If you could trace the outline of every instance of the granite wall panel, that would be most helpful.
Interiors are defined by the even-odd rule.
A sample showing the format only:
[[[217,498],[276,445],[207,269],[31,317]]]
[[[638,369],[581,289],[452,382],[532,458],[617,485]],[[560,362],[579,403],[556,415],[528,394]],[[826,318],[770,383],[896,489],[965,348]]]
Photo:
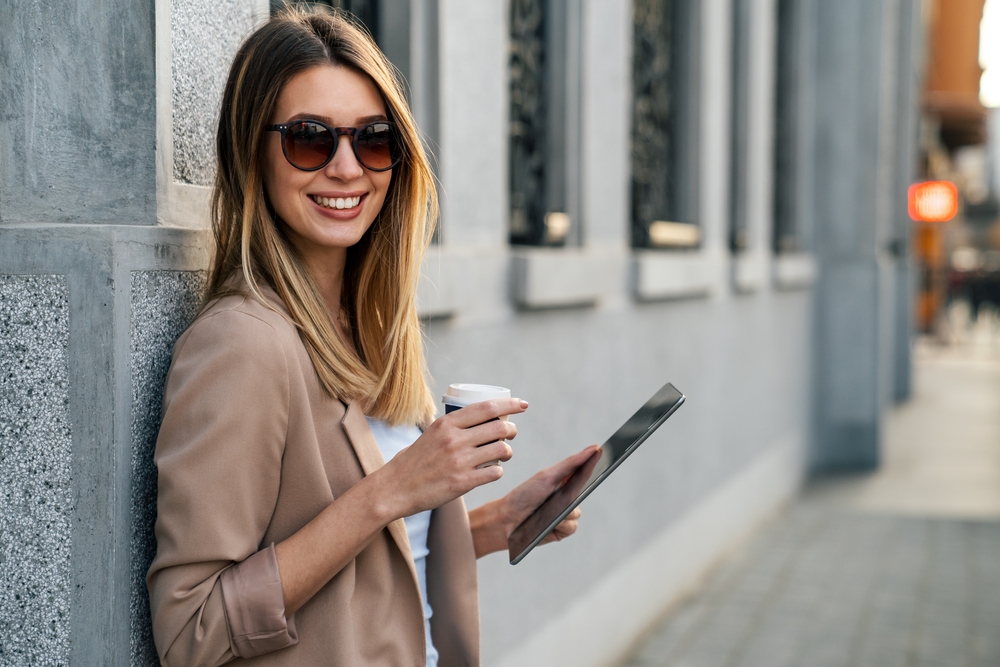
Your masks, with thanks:
[[[255,3],[238,0],[220,0],[210,3],[193,0],[171,0],[172,57],[173,179],[178,182],[210,187],[214,179],[216,125],[221,98],[229,68],[238,46],[254,27]]]
[[[159,424],[163,387],[175,341],[196,316],[207,274],[200,271],[145,271],[131,273],[130,359],[132,394],[131,422],[132,518],[130,553],[131,571],[130,620],[131,665],[144,667],[158,664],[151,632],[148,594],[145,582],[145,574],[155,554],[154,526],[156,515],[156,472],[153,455]]]
[[[68,390],[69,290],[65,275],[0,275],[0,665],[67,665],[70,651],[71,531],[73,509],[72,478],[72,445]]]

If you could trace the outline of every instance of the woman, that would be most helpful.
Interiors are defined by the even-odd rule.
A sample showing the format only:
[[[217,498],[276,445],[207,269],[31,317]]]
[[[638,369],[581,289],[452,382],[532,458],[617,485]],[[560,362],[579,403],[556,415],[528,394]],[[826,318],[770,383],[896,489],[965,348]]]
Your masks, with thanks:
[[[176,344],[165,390],[163,420],[155,454],[159,473],[156,557],[148,573],[154,635],[161,661],[168,665],[219,665],[235,659],[266,665],[478,665],[478,610],[475,558],[505,548],[509,532],[594,451],[591,447],[538,474],[502,499],[467,513],[461,495],[502,475],[500,466],[478,467],[491,460],[509,460],[516,426],[497,417],[522,413],[528,403],[514,399],[475,404],[434,421],[436,406],[426,384],[421,335],[414,302],[420,263],[437,210],[432,176],[400,87],[373,41],[343,17],[290,11],[272,20],[245,40],[232,66],[220,113],[213,215],[216,249],[204,310]],[[557,540],[575,531],[575,513],[550,537]]]

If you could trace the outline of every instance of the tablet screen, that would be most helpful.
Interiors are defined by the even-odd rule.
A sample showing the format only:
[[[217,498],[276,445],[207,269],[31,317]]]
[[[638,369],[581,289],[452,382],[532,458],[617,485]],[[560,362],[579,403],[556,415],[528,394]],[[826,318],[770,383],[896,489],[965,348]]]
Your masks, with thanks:
[[[523,522],[513,531],[508,540],[510,564],[517,564],[607,477],[630,454],[646,439],[684,402],[685,398],[672,384],[667,383],[624,424],[585,462]]]

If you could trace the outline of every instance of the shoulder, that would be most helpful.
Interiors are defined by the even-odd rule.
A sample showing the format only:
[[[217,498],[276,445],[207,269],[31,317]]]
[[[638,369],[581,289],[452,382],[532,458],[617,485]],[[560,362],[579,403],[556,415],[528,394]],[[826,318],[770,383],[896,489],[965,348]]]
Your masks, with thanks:
[[[298,353],[295,347],[302,345],[294,326],[282,316],[249,296],[235,295],[221,298],[209,303],[175,344],[165,386],[164,405],[201,405],[210,397],[214,409],[221,410],[223,402],[230,410],[236,403],[251,405],[259,404],[284,405],[289,395],[292,370]]]
[[[223,348],[229,353],[242,351],[251,354],[273,354],[302,345],[295,326],[286,316],[249,295],[240,294],[223,297],[210,302],[180,338],[175,346],[174,355],[198,353],[208,348]]]

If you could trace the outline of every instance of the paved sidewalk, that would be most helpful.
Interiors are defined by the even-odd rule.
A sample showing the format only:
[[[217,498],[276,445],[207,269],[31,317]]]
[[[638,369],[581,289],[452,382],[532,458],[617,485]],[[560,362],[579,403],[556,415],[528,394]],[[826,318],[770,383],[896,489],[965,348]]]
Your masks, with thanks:
[[[923,346],[917,349],[915,397],[888,418],[883,466],[877,474],[818,483],[719,570],[694,597],[677,606],[626,663],[630,667],[939,666],[1000,667],[1000,356],[992,349],[940,349]]]

